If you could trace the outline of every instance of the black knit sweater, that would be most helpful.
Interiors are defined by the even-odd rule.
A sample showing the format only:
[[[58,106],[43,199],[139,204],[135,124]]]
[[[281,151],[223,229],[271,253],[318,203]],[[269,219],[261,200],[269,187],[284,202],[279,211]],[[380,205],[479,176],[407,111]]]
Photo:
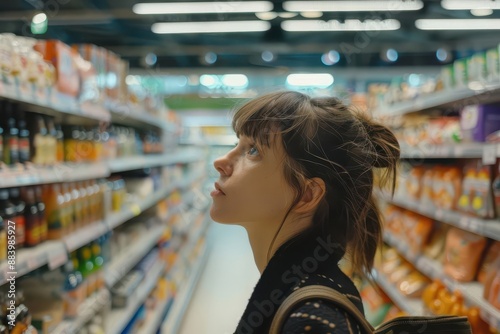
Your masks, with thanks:
[[[309,233],[282,245],[269,262],[256,286],[237,328],[234,334],[267,334],[278,307],[291,292],[304,286],[318,284],[332,288],[344,294],[363,312],[363,308],[360,296],[352,281],[339,269],[338,263],[342,255],[330,236],[322,235],[315,233]],[[361,333],[355,322],[345,311],[318,299],[312,299],[299,304],[290,315],[284,325],[282,333],[291,334],[300,333],[323,334],[356,334]]]

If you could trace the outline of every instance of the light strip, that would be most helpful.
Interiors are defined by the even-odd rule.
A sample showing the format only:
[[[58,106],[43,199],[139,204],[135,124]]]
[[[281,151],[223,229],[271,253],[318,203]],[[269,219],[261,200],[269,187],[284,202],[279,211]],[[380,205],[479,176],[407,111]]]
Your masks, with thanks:
[[[451,10],[464,10],[481,9],[485,9],[500,10],[500,1],[482,0],[476,0],[472,1],[464,0],[441,0],[441,5],[444,9]]]
[[[351,12],[382,11],[415,11],[423,8],[423,2],[420,0],[402,1],[390,0],[363,0],[341,1],[336,1],[329,0],[325,1],[285,1],[283,4],[283,8],[288,11],[297,12],[309,12],[313,11],[330,12]]]
[[[398,20],[390,19],[381,21],[379,20],[367,20],[363,21],[350,19],[343,22],[336,20],[325,21],[319,20],[288,20],[281,23],[281,26],[283,30],[291,32],[306,31],[386,31],[397,30],[402,26]]]
[[[164,3],[139,3],[134,5],[132,9],[134,13],[142,15],[167,14],[220,13],[245,13],[249,12],[253,13],[258,12],[264,12],[273,10],[274,7],[271,1],[234,1],[216,2],[186,2]]]
[[[152,31],[157,34],[176,34],[199,33],[215,33],[238,32],[255,32],[266,31],[270,29],[271,25],[268,21],[252,20],[254,21],[217,21],[195,22],[176,22],[156,23],[152,25]]]
[[[334,83],[334,79],[332,75],[327,73],[297,73],[295,74],[291,74],[287,76],[286,82],[289,86],[302,87],[324,87],[324,88],[328,87]]]
[[[420,19],[415,21],[415,25],[418,29],[423,30],[500,30],[500,19]]]

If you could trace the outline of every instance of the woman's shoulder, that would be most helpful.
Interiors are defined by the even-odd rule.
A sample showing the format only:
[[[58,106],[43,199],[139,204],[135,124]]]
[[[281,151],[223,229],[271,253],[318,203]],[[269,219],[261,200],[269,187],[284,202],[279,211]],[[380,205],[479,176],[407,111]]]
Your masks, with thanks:
[[[304,333],[315,334],[360,334],[362,333],[354,319],[345,311],[320,299],[315,299],[298,304],[293,310],[284,324],[282,334],[300,334]]]

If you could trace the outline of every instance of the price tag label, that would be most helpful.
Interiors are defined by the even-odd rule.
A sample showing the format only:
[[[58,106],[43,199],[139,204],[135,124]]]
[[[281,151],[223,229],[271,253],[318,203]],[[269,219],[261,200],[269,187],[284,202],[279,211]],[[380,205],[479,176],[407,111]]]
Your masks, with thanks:
[[[489,145],[484,147],[483,152],[482,163],[485,165],[492,165],[496,163],[497,153],[497,147],[496,147],[492,145]]]
[[[131,206],[131,210],[134,215],[135,216],[136,216],[140,215],[142,211],[140,207],[138,206],[140,205],[134,204]]]

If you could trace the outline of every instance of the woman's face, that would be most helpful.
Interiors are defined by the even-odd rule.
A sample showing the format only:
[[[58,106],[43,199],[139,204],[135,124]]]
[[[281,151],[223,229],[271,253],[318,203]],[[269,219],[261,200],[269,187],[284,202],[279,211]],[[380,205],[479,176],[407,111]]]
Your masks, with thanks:
[[[269,227],[282,221],[294,198],[292,187],[286,183],[283,171],[283,164],[285,153],[278,136],[274,136],[270,146],[257,149],[252,138],[241,136],[237,146],[213,163],[220,176],[211,195],[213,199],[210,214],[213,220],[221,223],[238,224],[245,226],[251,226],[262,223]]]

